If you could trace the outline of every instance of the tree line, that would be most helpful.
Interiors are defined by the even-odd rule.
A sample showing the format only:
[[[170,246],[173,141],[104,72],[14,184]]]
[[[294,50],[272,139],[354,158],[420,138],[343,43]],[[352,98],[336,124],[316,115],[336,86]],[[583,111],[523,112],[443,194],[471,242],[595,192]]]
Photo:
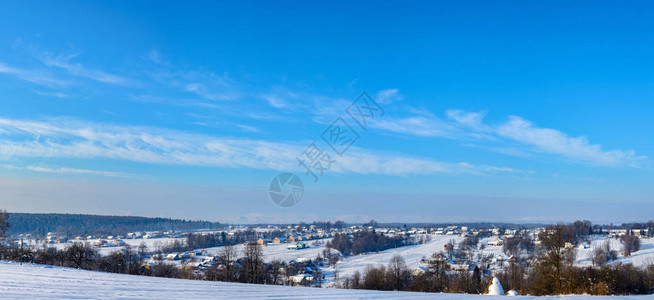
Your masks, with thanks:
[[[145,231],[164,231],[173,230],[186,231],[200,229],[219,229],[224,228],[223,224],[216,222],[183,220],[164,218],[153,218],[129,216],[110,216],[75,214],[63,214],[47,213],[43,214],[27,213],[10,213],[7,222],[11,224],[7,232],[8,235],[25,234],[29,233],[39,237],[43,237],[49,232],[56,232],[67,236],[106,235],[116,235],[120,234],[124,235],[130,232]]]
[[[332,239],[325,245],[329,248],[335,249],[339,251],[344,255],[356,255],[364,253],[377,252],[393,248],[400,247],[416,243],[413,239],[408,236],[402,235],[390,236],[382,234],[378,234],[374,231],[366,231],[358,231],[351,235],[345,234],[335,234]]]
[[[186,238],[188,250],[216,247],[227,245],[234,245],[247,242],[254,242],[260,238],[271,239],[279,237],[286,237],[286,232],[278,230],[274,230],[261,232],[257,232],[250,228],[243,230],[235,231],[227,235],[224,231],[216,233],[189,233]]]

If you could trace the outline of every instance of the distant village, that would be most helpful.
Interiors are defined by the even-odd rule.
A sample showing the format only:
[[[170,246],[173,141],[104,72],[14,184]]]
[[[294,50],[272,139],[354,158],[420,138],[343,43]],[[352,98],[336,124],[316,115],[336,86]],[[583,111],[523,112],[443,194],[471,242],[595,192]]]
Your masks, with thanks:
[[[282,232],[286,235],[272,238],[262,238],[245,242],[249,244],[255,243],[261,245],[290,243],[289,249],[302,249],[307,246],[305,242],[320,239],[329,238],[336,234],[350,235],[363,230],[373,230],[379,234],[412,236],[416,235],[440,235],[465,237],[474,236],[492,236],[497,237],[488,243],[489,246],[502,246],[504,239],[514,237],[518,235],[525,235],[533,237],[538,246],[538,234],[545,228],[525,229],[511,229],[495,228],[481,229],[464,226],[451,225],[446,227],[430,228],[374,228],[373,226],[355,225],[342,230],[334,229],[319,229],[310,224],[306,229],[300,229],[295,226],[290,225],[285,228],[271,225],[266,227],[229,226],[224,232],[228,235],[233,235],[238,231],[250,229],[257,233],[269,232],[273,230],[277,232]],[[47,244],[66,243],[82,241],[91,242],[98,247],[117,247],[126,245],[125,240],[173,238],[185,238],[189,232],[173,231],[154,231],[150,232],[131,232],[124,235],[118,234],[98,237],[91,235],[85,237],[77,236],[72,238],[52,232],[47,233],[46,240]],[[639,237],[645,237],[650,235],[649,229],[606,229],[600,232],[610,238],[623,236],[629,234]],[[199,234],[211,234],[222,231],[194,231]],[[31,234],[21,234],[19,238],[31,239]],[[305,244],[298,248],[296,244]]]

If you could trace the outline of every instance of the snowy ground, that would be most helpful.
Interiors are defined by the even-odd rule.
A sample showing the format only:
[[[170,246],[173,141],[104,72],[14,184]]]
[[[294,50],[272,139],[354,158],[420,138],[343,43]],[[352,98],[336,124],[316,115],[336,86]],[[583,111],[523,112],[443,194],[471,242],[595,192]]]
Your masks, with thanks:
[[[5,299],[237,299],[241,300],[252,299],[413,299],[435,299],[439,300],[452,299],[495,299],[501,296],[395,292],[294,287],[256,285],[161,278],[103,273],[56,267],[28,264],[22,265],[1,261],[0,266],[0,298]],[[564,296],[562,297],[549,297],[545,299],[651,299],[651,296],[609,297]],[[537,299],[540,297],[523,297],[520,299]]]
[[[617,251],[619,255],[617,260],[613,263],[631,263],[637,266],[641,266],[649,264],[654,264],[654,238],[646,239],[641,239],[641,246],[639,251],[635,252],[629,257],[625,258],[622,252],[623,246],[620,241],[614,238],[608,238],[602,237],[600,238],[596,237],[591,240],[591,246],[587,249],[576,249],[576,264],[582,266],[588,266],[592,265],[591,255],[594,249],[601,246],[605,241],[609,241],[611,249]]]
[[[430,235],[431,239],[428,243],[385,250],[378,253],[373,253],[348,257],[345,258],[337,264],[339,278],[344,278],[352,276],[358,269],[362,274],[367,265],[377,266],[381,264],[388,264],[391,258],[396,255],[403,257],[408,267],[412,270],[418,268],[420,261],[423,257],[429,258],[432,254],[444,251],[444,247],[452,238],[457,244],[464,239],[457,236],[435,235]],[[331,268],[325,274],[332,274],[335,269]],[[420,238],[424,235],[417,235],[416,237]]]

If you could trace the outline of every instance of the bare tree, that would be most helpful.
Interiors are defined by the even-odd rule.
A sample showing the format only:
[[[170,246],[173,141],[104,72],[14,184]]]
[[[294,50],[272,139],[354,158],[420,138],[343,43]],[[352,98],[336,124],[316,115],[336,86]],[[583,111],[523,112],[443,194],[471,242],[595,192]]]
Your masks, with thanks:
[[[271,261],[268,267],[268,271],[270,278],[270,283],[274,285],[283,284],[283,281],[281,280],[283,269],[284,271],[283,264],[280,260],[276,259],[272,261]]]
[[[149,249],[146,243],[142,241],[138,247],[138,254],[141,258],[142,260],[146,256],[149,250]]]
[[[402,257],[398,255],[394,255],[391,259],[388,266],[388,270],[390,277],[390,282],[393,290],[402,290],[408,285],[410,278],[410,274],[407,266],[405,261]]]
[[[318,288],[319,287],[322,287],[323,277],[322,271],[320,268],[316,268],[314,271],[313,275],[317,283]]]
[[[224,267],[224,271],[220,278],[223,281],[233,281],[235,278],[234,266],[233,264],[236,259],[236,251],[234,246],[230,245],[227,245],[223,247],[222,251],[219,256],[221,261],[221,263]]]
[[[448,276],[446,272],[450,269],[447,262],[441,253],[434,253],[432,257],[429,261],[428,267],[429,273],[431,276],[430,281],[430,285],[429,290],[435,292],[442,292],[446,289],[448,281]]]
[[[624,245],[624,256],[627,257],[631,255],[631,253],[638,251],[640,248],[640,240],[637,236],[629,234],[625,235],[621,238],[621,239]]]
[[[569,265],[571,268],[574,255],[574,248],[566,246],[567,239],[566,237],[567,229],[565,225],[557,225],[555,226],[548,226],[545,231],[541,232],[539,236],[543,250],[540,257],[540,261],[543,273],[549,280],[544,282],[546,285],[550,279],[553,284],[553,290],[556,293],[564,293],[564,269]]]
[[[617,253],[615,250],[611,250],[610,245],[610,241],[607,240],[598,247],[594,249],[591,254],[591,259],[594,266],[599,267],[606,265],[610,261],[617,259]]]
[[[249,244],[245,246],[243,252],[244,256],[243,259],[243,263],[241,275],[245,283],[263,283],[263,272],[263,266],[264,266],[261,246],[257,244]]]
[[[89,263],[93,262],[97,256],[97,251],[88,243],[75,243],[66,249],[66,255],[67,261],[71,263],[73,267],[80,268],[85,267]]]

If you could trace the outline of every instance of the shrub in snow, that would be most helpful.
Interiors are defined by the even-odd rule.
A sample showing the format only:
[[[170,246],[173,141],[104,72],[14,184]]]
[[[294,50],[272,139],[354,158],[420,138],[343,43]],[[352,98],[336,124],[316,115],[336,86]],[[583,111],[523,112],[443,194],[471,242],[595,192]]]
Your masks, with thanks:
[[[507,292],[507,296],[518,296],[518,292],[515,290],[511,290]]]
[[[505,295],[502,287],[499,281],[495,276],[492,280],[492,282],[488,288],[488,295]]]

